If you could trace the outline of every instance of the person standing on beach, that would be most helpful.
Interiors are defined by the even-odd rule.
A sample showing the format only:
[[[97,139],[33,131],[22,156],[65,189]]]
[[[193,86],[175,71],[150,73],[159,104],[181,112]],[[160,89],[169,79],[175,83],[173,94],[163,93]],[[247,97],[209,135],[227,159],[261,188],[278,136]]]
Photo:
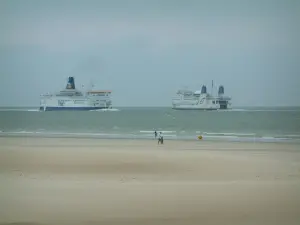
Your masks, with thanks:
[[[163,144],[163,136],[161,131],[159,134],[158,141],[158,145],[159,143]]]
[[[157,137],[157,131],[155,129],[154,136],[155,134],[155,140]]]

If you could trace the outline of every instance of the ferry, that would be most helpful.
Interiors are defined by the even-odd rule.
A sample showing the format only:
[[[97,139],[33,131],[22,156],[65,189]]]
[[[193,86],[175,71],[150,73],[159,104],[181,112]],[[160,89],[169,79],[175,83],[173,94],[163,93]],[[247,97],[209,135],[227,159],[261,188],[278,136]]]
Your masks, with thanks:
[[[172,102],[172,109],[183,110],[224,110],[231,109],[231,97],[225,96],[224,93],[224,86],[220,85],[219,88],[217,97],[212,94],[207,93],[207,89],[205,85],[203,85],[201,89],[202,90],[193,91],[186,89],[178,90],[175,97],[173,97]],[[213,81],[212,83],[212,91],[213,89]]]
[[[75,77],[68,77],[68,81],[66,86],[64,90],[59,91],[58,93],[54,93],[42,94],[40,97],[40,106],[39,111],[54,111],[75,110],[86,111],[104,109],[112,109],[111,91],[107,90],[91,90],[83,92],[75,88]]]

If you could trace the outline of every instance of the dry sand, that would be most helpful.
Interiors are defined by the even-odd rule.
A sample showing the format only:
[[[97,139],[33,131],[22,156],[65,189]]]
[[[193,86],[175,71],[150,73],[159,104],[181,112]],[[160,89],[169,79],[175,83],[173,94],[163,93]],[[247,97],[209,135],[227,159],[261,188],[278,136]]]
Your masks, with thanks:
[[[39,224],[165,224],[231,224],[260,224],[264,225],[285,224],[300,224],[300,146],[291,144],[241,143],[229,143],[197,141],[166,141],[164,145],[157,145],[157,141],[133,140],[109,140],[60,138],[0,138],[0,224],[18,223]]]

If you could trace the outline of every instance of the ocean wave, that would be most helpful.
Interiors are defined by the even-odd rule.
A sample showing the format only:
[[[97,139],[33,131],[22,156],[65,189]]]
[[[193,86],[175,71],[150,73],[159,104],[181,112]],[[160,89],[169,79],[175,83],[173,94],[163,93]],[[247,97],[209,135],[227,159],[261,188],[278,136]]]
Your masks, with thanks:
[[[29,109],[26,111],[31,112],[40,112],[40,110],[38,109]]]
[[[0,111],[12,111],[27,112],[42,112],[44,111],[40,111],[37,107],[36,109],[30,108],[0,108]],[[88,111],[105,112],[109,111],[116,112],[120,111],[120,109],[113,108],[111,109],[104,109],[90,110]]]
[[[0,108],[0,111],[5,111],[3,112],[8,111],[13,111],[28,112],[37,112],[41,111],[39,109],[25,108]]]
[[[300,140],[300,134],[287,134],[282,136],[284,137],[297,138],[299,138]]]
[[[240,108],[235,108],[231,109],[221,110],[216,110],[216,112],[300,112],[300,108],[296,109],[295,108],[293,109],[277,108],[275,108],[271,109],[273,108],[258,109],[252,108],[254,109],[248,108],[244,108],[246,109]]]
[[[211,135],[226,136],[254,136],[257,134],[255,133],[228,133],[224,132],[220,133],[206,132],[202,132],[203,134],[207,135]],[[200,133],[199,131],[196,133]]]
[[[166,131],[158,129],[158,130],[155,131],[160,132],[161,132],[165,134],[166,133],[175,133],[178,131]],[[155,130],[141,130],[143,131],[138,131],[141,133],[154,133]]]

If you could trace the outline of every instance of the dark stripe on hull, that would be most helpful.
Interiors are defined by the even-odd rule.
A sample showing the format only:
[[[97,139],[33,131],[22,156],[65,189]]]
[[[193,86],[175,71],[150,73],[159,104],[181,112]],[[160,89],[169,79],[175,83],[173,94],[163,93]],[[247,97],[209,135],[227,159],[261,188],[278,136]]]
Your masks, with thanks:
[[[45,111],[86,111],[102,109],[106,109],[109,107],[47,107],[46,106]],[[40,111],[44,111],[44,107],[40,107]]]
[[[220,110],[218,109],[208,109],[194,108],[173,108],[171,109],[178,110],[194,110],[207,111]]]

